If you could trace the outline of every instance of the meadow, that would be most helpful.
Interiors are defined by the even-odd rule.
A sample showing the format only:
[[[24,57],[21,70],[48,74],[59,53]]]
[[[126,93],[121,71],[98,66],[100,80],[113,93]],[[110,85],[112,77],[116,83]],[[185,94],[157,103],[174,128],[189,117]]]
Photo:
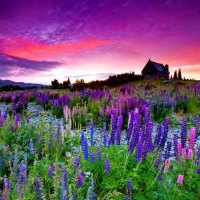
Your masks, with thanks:
[[[173,200],[196,200],[200,199],[200,83],[193,81],[176,81],[164,82],[152,80],[141,80],[118,87],[95,90],[88,89],[79,91],[44,89],[39,89],[0,93],[0,196],[2,200],[14,199],[35,200],[44,199],[79,200],[88,199],[110,200],[133,199],[140,200],[144,199]]]

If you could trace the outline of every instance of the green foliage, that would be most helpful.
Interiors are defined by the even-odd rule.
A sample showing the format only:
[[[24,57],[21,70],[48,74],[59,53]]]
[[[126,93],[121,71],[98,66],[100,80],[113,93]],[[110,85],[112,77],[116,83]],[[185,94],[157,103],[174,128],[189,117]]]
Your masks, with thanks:
[[[187,113],[188,111],[188,105],[187,100],[186,102],[183,98],[183,100],[178,100],[175,102],[175,106],[174,109],[176,113],[181,112],[179,111],[183,111],[183,113]]]
[[[151,113],[152,111],[153,118],[156,122],[161,123],[163,122],[166,117],[167,116],[169,115],[171,110],[171,106],[166,106],[162,103],[158,102],[157,105],[153,105],[152,108]]]
[[[92,173],[94,179],[95,185],[95,190],[98,195],[99,199],[125,199],[128,191],[127,190],[126,183],[129,178],[132,180],[133,186],[133,197],[138,196],[142,196],[145,198],[149,197],[153,198],[152,190],[157,190],[154,186],[157,181],[156,177],[158,173],[158,170],[152,166],[152,161],[156,158],[154,154],[148,156],[144,163],[140,162],[136,164],[135,157],[135,152],[130,156],[128,152],[127,146],[111,146],[108,148],[101,148],[103,155],[101,161],[95,160],[95,162],[91,164],[89,161],[85,160],[83,161],[81,166],[84,171]],[[108,157],[110,161],[111,168],[111,172],[108,174],[106,174],[105,167],[105,158]],[[151,188],[148,187],[151,186]]]

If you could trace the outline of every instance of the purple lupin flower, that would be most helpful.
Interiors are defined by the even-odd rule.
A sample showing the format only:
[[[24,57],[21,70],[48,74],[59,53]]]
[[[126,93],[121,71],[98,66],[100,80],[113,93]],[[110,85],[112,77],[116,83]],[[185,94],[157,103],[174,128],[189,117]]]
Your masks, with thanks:
[[[14,127],[11,123],[10,128],[10,132],[13,133],[14,131]]]
[[[143,132],[140,132],[140,137],[139,142],[137,146],[136,153],[136,162],[140,162],[141,158],[142,160],[143,152],[143,147],[144,137]]]
[[[200,164],[200,147],[199,145],[197,152],[197,162],[199,166]]]
[[[96,152],[97,157],[98,161],[101,161],[101,156],[102,154],[100,148],[98,148]]]
[[[108,157],[106,157],[105,164],[106,173],[109,174],[110,172],[110,161]]]
[[[84,152],[84,142],[85,138],[84,133],[85,132],[81,131],[81,135],[80,136],[81,142],[82,152]]]
[[[0,112],[0,127],[4,126],[3,125],[3,118],[1,114],[1,109]]]
[[[168,128],[170,120],[168,116],[167,118],[166,116],[164,124],[164,129],[163,133],[159,147],[160,148],[164,148],[165,147],[166,139],[167,141],[168,132],[169,126]]]
[[[95,157],[93,152],[91,152],[90,157],[90,163],[94,163]]]
[[[94,143],[93,141],[94,129],[94,124],[91,120],[90,125],[90,143],[92,147]]]
[[[36,199],[43,199],[44,195],[43,187],[42,184],[41,180],[38,174],[37,173],[35,180],[35,187],[36,195]]]
[[[4,180],[4,188],[2,198],[2,200],[9,200],[10,199],[9,196],[10,198],[10,193],[11,185],[9,181],[5,175]]]
[[[126,183],[128,190],[128,191],[129,196],[132,192],[132,183],[131,179],[128,179],[127,184]]]
[[[15,117],[15,125],[17,129],[19,124],[20,119],[20,115],[18,113]]]
[[[8,106],[4,111],[3,119],[6,120],[8,116],[8,109],[9,111]]]
[[[146,152],[150,152],[153,151],[154,147],[152,141],[153,124],[153,122],[149,120],[146,127],[145,143],[145,150]]]
[[[121,139],[121,130],[123,123],[123,116],[120,114],[118,117],[117,124],[116,135],[115,133],[116,139],[116,144],[120,145]]]
[[[165,161],[167,158],[168,160],[170,156],[171,146],[171,142],[169,140],[167,143],[167,147],[165,153]]]
[[[54,137],[55,137],[53,133],[54,132],[50,132],[49,146],[50,149],[53,145],[54,141]]]
[[[107,141],[106,128],[106,122],[103,122],[103,143],[106,148],[107,145]]]
[[[19,171],[20,169],[20,177],[21,183],[25,185],[26,183],[27,170],[27,166],[23,163],[21,163],[20,166]]]
[[[176,134],[174,134],[174,156],[177,160],[178,158],[178,135]]]
[[[162,135],[162,131],[163,127],[162,124],[159,124],[157,130],[156,137],[155,135],[154,145],[158,147],[160,143]]]
[[[139,139],[139,135],[140,125],[141,118],[137,109],[136,109],[134,117],[134,126],[132,130],[132,133],[129,145],[129,149],[128,150],[131,155],[133,151],[137,144]]]
[[[196,136],[196,140],[198,136],[199,125],[200,121],[200,117],[198,116],[196,116],[195,119],[195,126]]]
[[[26,120],[27,125],[28,123],[29,125],[30,120],[28,117]]]
[[[187,121],[188,120],[184,119],[182,121],[181,136],[182,148],[186,148],[187,133]]]
[[[87,160],[88,160],[88,145],[87,138],[85,138],[84,141],[83,151],[84,155],[84,159]]]
[[[128,123],[127,134],[126,139],[128,142],[129,143],[132,131],[133,127],[134,119],[134,111],[132,110],[129,114]]]
[[[144,121],[145,131],[144,129],[145,133],[146,134],[148,123],[151,117],[150,115],[151,113],[149,108],[145,106],[145,110]]]
[[[197,171],[197,172],[200,176],[200,166]]]
[[[68,200],[68,173],[66,168],[62,168],[63,175],[63,179],[61,181],[61,198],[59,199],[64,200]]]
[[[77,156],[74,161],[74,173],[75,173],[77,169],[80,164],[80,157]]]
[[[94,189],[94,182],[92,179],[90,182],[90,186],[88,190],[88,192],[87,199],[90,200],[95,200],[96,195]]]
[[[109,144],[115,144],[115,134],[117,126],[116,121],[117,118],[116,113],[113,113],[111,116],[111,135],[109,140]]]
[[[83,184],[83,179],[84,181],[85,176],[84,172],[80,172],[82,173],[78,175],[78,188],[81,188]]]
[[[32,154],[34,151],[34,143],[32,138],[31,137],[29,144],[29,149]]]
[[[48,172],[49,179],[50,178],[52,178],[54,167],[55,169],[55,164],[54,163],[49,167]]]

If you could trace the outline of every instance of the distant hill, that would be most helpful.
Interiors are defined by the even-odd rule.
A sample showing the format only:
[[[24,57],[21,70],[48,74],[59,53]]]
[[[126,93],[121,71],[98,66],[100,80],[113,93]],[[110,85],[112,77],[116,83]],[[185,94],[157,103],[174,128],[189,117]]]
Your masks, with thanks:
[[[0,88],[6,86],[18,86],[22,88],[26,88],[37,87],[41,87],[46,85],[31,83],[17,82],[16,82],[9,80],[1,80],[0,78]]]

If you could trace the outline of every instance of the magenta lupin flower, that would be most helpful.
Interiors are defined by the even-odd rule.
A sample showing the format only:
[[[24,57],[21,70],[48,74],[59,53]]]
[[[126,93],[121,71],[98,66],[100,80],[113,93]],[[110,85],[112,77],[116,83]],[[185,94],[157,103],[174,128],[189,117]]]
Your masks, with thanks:
[[[165,161],[164,173],[168,172],[167,171],[170,167],[170,161],[171,160],[167,159]]]
[[[186,150],[187,149],[182,149],[182,157],[185,158],[187,157]]]
[[[189,149],[188,152],[188,158],[191,159],[193,158],[193,149]]]
[[[184,179],[184,175],[180,175],[180,173],[177,179],[177,183],[183,183]]]
[[[194,126],[193,128],[191,128],[190,134],[189,147],[190,149],[194,149],[195,142],[196,138],[196,131]]]

